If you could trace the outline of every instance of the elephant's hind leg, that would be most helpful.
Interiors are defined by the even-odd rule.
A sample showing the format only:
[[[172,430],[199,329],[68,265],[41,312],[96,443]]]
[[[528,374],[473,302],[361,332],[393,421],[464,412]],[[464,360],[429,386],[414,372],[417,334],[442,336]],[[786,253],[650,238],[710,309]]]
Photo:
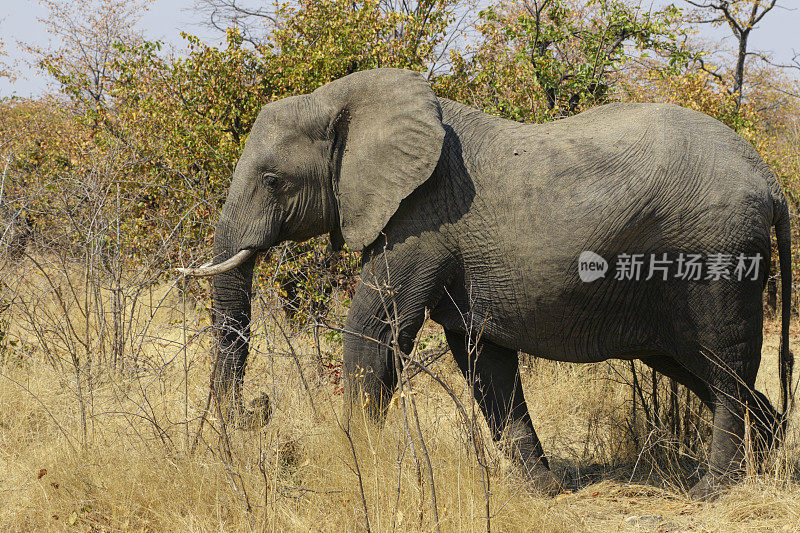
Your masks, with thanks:
[[[744,411],[747,406],[754,406],[754,382],[759,360],[758,348],[761,338],[756,338],[713,351],[703,350],[696,354],[692,373],[678,362],[666,357],[643,359],[645,363],[660,372],[675,379],[691,389],[713,411],[713,421],[708,472],[689,492],[692,497],[698,499],[708,499],[716,497],[726,488],[740,479],[744,472]]]
[[[486,419],[495,441],[505,440],[506,448],[515,464],[521,467],[532,488],[548,495],[554,495],[563,490],[560,482],[551,472],[540,442],[533,427],[524,397],[519,374],[518,357],[516,351],[500,347],[490,342],[480,341],[475,350],[468,350],[465,334],[446,330],[446,338],[457,363],[468,382],[472,384],[474,394]]]

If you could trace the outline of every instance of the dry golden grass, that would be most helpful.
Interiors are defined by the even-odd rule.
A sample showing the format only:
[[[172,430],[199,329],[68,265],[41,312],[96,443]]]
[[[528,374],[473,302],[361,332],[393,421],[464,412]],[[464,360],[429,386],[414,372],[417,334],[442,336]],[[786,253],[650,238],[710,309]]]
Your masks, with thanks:
[[[139,367],[99,372],[79,399],[74,374],[61,372],[27,330],[12,320],[10,331],[18,345],[9,348],[0,365],[0,525],[1,531],[252,531],[362,531],[367,523],[359,485],[360,474],[371,531],[426,531],[434,529],[431,494],[419,440],[413,442],[421,472],[409,446],[399,402],[394,404],[382,429],[355,419],[351,425],[352,448],[342,425],[342,398],[331,376],[317,378],[314,360],[316,349],[310,332],[291,339],[314,393],[306,394],[284,339],[264,314],[248,374],[247,392],[268,391],[275,411],[268,426],[256,432],[229,428],[230,460],[227,456],[220,420],[208,417],[194,453],[190,453],[205,405],[210,364],[210,335],[205,333],[188,345],[184,362],[181,298],[160,292],[158,299],[172,306],[151,327]],[[685,490],[691,482],[682,471],[671,472],[623,442],[619,428],[625,418],[626,388],[614,383],[606,365],[576,366],[538,361],[524,373],[525,390],[537,428],[558,472],[573,490],[552,500],[527,492],[499,449],[487,439],[490,520],[493,531],[794,531],[800,529],[800,487],[790,481],[787,467],[750,478],[714,503],[688,501]],[[484,531],[487,525],[482,470],[451,398],[432,379],[420,374],[411,380],[425,442],[433,468],[439,519],[442,531]],[[759,387],[776,395],[777,328],[768,324]],[[431,366],[451,386],[468,410],[472,408],[466,386],[447,355]],[[796,419],[786,447],[780,453],[780,464],[793,465],[800,457]],[[194,332],[207,324],[205,313],[190,306],[187,318]],[[341,353],[340,342],[323,341],[323,350],[334,357]],[[431,325],[423,334],[429,345],[439,342],[441,334]],[[80,417],[81,400],[89,414],[85,442]],[[68,363],[69,354],[55,354]]]

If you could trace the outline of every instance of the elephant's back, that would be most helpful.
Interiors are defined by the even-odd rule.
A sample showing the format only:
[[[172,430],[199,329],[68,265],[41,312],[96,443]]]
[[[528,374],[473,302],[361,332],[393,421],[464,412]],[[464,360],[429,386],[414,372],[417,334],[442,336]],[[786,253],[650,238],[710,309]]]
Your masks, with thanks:
[[[496,135],[491,159],[484,157],[478,165],[476,195],[517,230],[549,236],[551,249],[558,251],[562,240],[592,245],[611,240],[628,247],[657,248],[664,245],[718,248],[723,243],[738,245],[735,241],[754,238],[767,242],[772,218],[771,174],[751,145],[725,125],[707,115],[670,104],[609,104],[566,119],[540,125],[514,125],[506,135]],[[754,234],[744,236],[742,227]]]
[[[474,200],[464,220],[479,225],[490,219],[498,230],[491,238],[511,257],[538,256],[559,263],[592,246],[646,250],[696,248],[708,253],[745,245],[768,246],[772,215],[774,178],[753,147],[727,126],[704,114],[670,104],[610,104],[546,124],[522,124],[493,117],[454,102],[442,101],[443,120],[460,139],[457,147],[467,175],[463,178],[474,191]]]

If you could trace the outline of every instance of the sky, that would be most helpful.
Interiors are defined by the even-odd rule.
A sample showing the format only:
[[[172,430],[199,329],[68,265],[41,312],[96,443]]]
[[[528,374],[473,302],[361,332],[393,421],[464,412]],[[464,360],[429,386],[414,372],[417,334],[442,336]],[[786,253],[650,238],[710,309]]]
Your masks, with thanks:
[[[0,39],[4,43],[7,56],[4,62],[14,62],[14,71],[23,73],[14,83],[0,78],[0,98],[15,95],[23,97],[40,94],[47,89],[47,77],[28,65],[30,58],[16,45],[20,41],[45,48],[52,40],[39,20],[47,15],[47,10],[36,0],[0,0]],[[204,19],[196,9],[194,0],[154,0],[140,21],[139,28],[147,40],[162,40],[177,47],[182,47],[184,41],[180,36],[181,30],[201,37],[204,42],[218,42],[222,40],[219,32],[203,26]]]
[[[20,41],[43,47],[47,46],[50,39],[38,19],[46,16],[46,11],[37,0],[0,0],[0,40],[4,41],[7,62],[14,62],[15,71],[21,73],[15,82],[0,78],[0,98],[15,95],[22,97],[35,96],[47,90],[47,77],[29,65],[30,59],[16,44]],[[182,30],[198,36],[205,42],[220,42],[220,33],[203,25],[204,15],[195,8],[195,0],[154,0],[140,22],[140,28],[147,40],[161,40],[181,49],[183,41],[179,35]],[[783,7],[775,7],[753,31],[750,40],[750,50],[772,53],[775,61],[787,63],[793,59],[795,49],[800,54],[800,0],[778,0]],[[726,37],[730,31],[726,28],[715,30],[704,29],[703,38],[713,41],[721,41],[732,48],[733,44],[732,37]],[[655,7],[669,3],[665,0],[651,0]],[[683,0],[671,0],[680,6]]]

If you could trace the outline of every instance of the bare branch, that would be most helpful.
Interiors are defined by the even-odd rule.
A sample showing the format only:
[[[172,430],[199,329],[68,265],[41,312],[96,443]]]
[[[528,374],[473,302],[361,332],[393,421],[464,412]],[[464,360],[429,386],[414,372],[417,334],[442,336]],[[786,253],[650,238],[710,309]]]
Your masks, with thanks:
[[[726,23],[737,42],[737,50],[734,61],[733,69],[733,83],[728,92],[734,96],[737,106],[741,105],[744,91],[746,62],[747,57],[753,55],[748,50],[748,39],[756,24],[762,20],[766,14],[776,7],[777,0],[753,0],[745,19],[736,18],[742,12],[737,8],[738,0],[725,0],[702,2],[695,0],[683,0],[688,4],[703,12],[711,12],[712,16],[708,18],[702,18],[694,22],[701,24],[712,23]],[[699,62],[701,70],[710,74],[720,81],[724,80],[718,73],[706,67],[701,61]]]
[[[257,47],[264,45],[269,33],[274,29],[283,27],[280,19],[273,9],[244,3],[240,0],[195,0],[195,9],[206,15],[207,19],[203,25],[224,33],[231,28],[239,29],[244,40]]]

